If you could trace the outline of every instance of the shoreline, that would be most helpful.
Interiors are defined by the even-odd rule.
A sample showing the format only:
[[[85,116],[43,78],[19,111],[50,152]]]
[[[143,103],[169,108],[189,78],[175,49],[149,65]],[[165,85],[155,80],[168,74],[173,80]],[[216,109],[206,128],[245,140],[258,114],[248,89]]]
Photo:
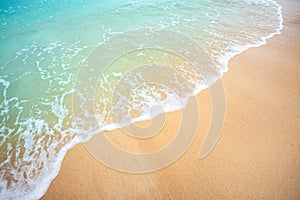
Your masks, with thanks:
[[[221,140],[224,134],[222,134],[221,138],[212,153],[214,155],[206,157],[201,165],[202,160],[198,161],[196,156],[199,152],[200,144],[203,142],[205,130],[209,124],[209,120],[204,120],[202,125],[191,148],[174,164],[158,172],[145,175],[134,175],[126,174],[107,168],[96,161],[86,150],[81,143],[77,145],[67,152],[58,175],[52,182],[46,193],[43,197],[45,199],[51,199],[56,197],[73,198],[115,198],[119,197],[128,198],[140,198],[144,197],[153,198],[165,198],[176,197],[176,189],[178,189],[180,184],[170,188],[173,192],[166,189],[160,190],[157,188],[166,187],[167,183],[173,183],[172,180],[178,180],[187,184],[183,184],[185,189],[188,183],[193,182],[198,183],[193,177],[194,175],[200,179],[204,176],[203,170],[200,165],[212,166],[208,162],[213,162],[214,164],[221,165],[220,161],[216,161],[222,156],[222,148],[220,147]],[[233,58],[229,59],[229,65],[230,71],[223,76],[224,84],[226,88],[226,92],[232,88],[241,90],[244,88],[238,88],[239,84],[244,84],[249,87],[252,80],[244,75],[238,67],[245,68],[247,72],[251,73],[252,67],[236,66],[244,63],[245,60],[250,59],[244,57],[257,57],[259,51],[265,54],[269,52],[263,49],[269,49],[282,39],[278,39],[282,35],[276,35],[267,40],[267,44],[256,48],[249,48]],[[211,111],[205,108],[209,103],[209,95],[207,90],[197,95],[197,99],[204,105],[204,115],[209,116]],[[189,180],[182,180],[178,175],[187,170],[184,164],[191,163],[187,161],[193,161],[192,169],[196,168],[202,172],[198,175],[199,171],[194,174],[192,172],[188,173]],[[189,197],[196,197],[206,192],[211,195],[210,190],[219,191],[214,188],[205,188],[205,191],[197,192],[197,186],[192,192]],[[117,143],[121,139],[114,136],[110,136],[114,134],[120,137],[120,132],[116,131],[105,133],[112,140]],[[101,181],[105,176],[104,182],[112,184],[110,185],[103,185],[99,183],[95,184],[93,175],[95,175],[97,181]],[[174,123],[175,120],[178,116],[178,110],[177,112],[168,114]],[[227,116],[225,123],[228,119],[233,121],[239,116],[235,114]],[[73,167],[79,159],[82,164],[83,162],[85,167]],[[229,98],[229,103],[233,103],[237,99],[242,98],[235,94],[235,98]],[[132,148],[136,151],[141,150],[141,145],[139,144]],[[240,82],[241,77],[246,78],[246,82]],[[234,197],[229,195],[225,196],[221,194],[217,197]],[[293,106],[298,109],[299,107],[294,101]],[[285,39],[290,39],[286,37],[291,33],[285,33]],[[236,108],[232,107],[233,113],[237,112]],[[299,175],[295,182],[299,185]],[[152,144],[147,144],[152,148],[156,145]],[[259,62],[252,61],[254,64],[259,65]],[[118,178],[128,179],[130,180],[118,180]],[[130,183],[124,187],[122,183]],[[246,161],[246,158],[239,158],[243,161]],[[244,97],[249,97],[249,94],[246,93]],[[235,139],[229,137],[227,134],[227,139]],[[115,189],[117,194],[112,194]],[[187,195],[180,194],[183,198]],[[219,175],[220,171],[214,171]],[[207,181],[211,177],[205,177]],[[299,198],[299,192],[295,195]],[[266,96],[261,98],[265,101]],[[168,127],[173,127],[169,123]],[[236,78],[237,73],[240,77]],[[283,3],[288,1],[279,1]],[[177,175],[172,177],[173,173]],[[231,129],[233,125],[232,126],[226,129]],[[297,41],[299,45],[299,37]],[[256,75],[252,73],[252,77]],[[234,130],[238,130],[236,126]],[[82,188],[77,186],[85,186]],[[285,32],[286,25],[283,31]],[[230,95],[233,95],[231,90]],[[87,172],[84,171],[87,167]],[[145,188],[142,187],[145,183]],[[250,101],[249,104],[254,103]],[[203,180],[198,182],[202,183]],[[293,84],[297,85],[297,82]]]

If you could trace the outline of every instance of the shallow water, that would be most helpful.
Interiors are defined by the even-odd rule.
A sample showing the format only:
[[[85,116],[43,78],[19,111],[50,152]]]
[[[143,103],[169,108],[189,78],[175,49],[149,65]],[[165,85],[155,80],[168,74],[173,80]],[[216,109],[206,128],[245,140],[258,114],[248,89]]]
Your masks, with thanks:
[[[13,1],[1,2],[0,9],[0,124],[0,194],[2,198],[11,199],[31,198],[36,199],[43,195],[52,180],[57,174],[63,157],[68,149],[80,141],[78,135],[91,133],[85,129],[85,116],[78,116],[81,123],[78,130],[78,119],[74,120],[72,104],[76,90],[76,81],[79,77],[78,72],[82,67],[90,53],[100,44],[104,48],[125,49],[134,43],[117,42],[118,34],[131,33],[132,30],[147,30],[151,28],[155,30],[165,30],[159,35],[178,33],[171,37],[152,41],[165,48],[143,48],[121,55],[105,69],[105,73],[96,76],[100,78],[93,87],[91,91],[95,91],[95,113],[98,121],[97,132],[131,123],[130,118],[136,121],[153,118],[160,113],[148,114],[152,106],[159,105],[166,111],[181,109],[190,95],[194,95],[210,85],[217,78],[227,71],[227,62],[233,56],[252,46],[260,46],[267,39],[280,31],[282,24],[281,7],[273,0],[235,0],[172,1],[94,1],[90,0],[73,2],[63,1]],[[184,53],[186,41],[195,42],[200,50]],[[192,63],[173,53],[182,51],[182,55],[193,55],[197,62]],[[150,42],[150,36],[140,35],[134,39],[137,45],[140,38]],[[163,77],[169,80],[176,80],[169,84],[169,89],[165,87],[166,83],[162,82]],[[97,52],[105,57],[109,51]],[[128,87],[127,89],[118,89],[122,84]],[[89,84],[82,86],[89,92]],[[133,35],[124,34],[130,39]],[[173,52],[165,50],[170,47]],[[130,117],[124,115],[129,112]],[[179,102],[173,100],[180,98]]]

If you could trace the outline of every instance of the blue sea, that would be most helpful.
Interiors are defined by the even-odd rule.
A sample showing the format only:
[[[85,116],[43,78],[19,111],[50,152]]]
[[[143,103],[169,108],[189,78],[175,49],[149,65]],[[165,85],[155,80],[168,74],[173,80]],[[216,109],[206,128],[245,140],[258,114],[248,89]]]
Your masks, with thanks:
[[[228,71],[228,61],[234,56],[251,47],[255,47],[265,44],[267,39],[280,32],[282,25],[281,6],[273,0],[191,0],[184,1],[172,0],[117,0],[113,1],[105,0],[77,0],[73,1],[63,0],[13,0],[9,1],[1,0],[0,5],[0,152],[0,199],[38,199],[45,193],[51,182],[57,175],[66,152],[76,144],[82,142],[79,136],[96,134],[135,122],[153,118],[157,115],[149,115],[149,110],[156,105],[161,105],[166,112],[182,109],[185,105],[174,102],[174,98],[188,99],[190,95],[195,95],[208,87]],[[116,52],[115,58],[99,77],[96,86],[89,88],[88,84],[81,87],[86,92],[94,93],[95,113],[98,125],[96,129],[83,118],[89,118],[92,113],[86,113],[82,106],[82,118],[74,118],[74,93],[78,93],[76,86],[81,68],[99,46],[103,49],[97,52],[100,58],[93,67],[102,69],[101,62]],[[178,81],[171,84],[172,88],[167,89],[153,84],[143,84],[154,72],[162,77],[174,78]],[[171,48],[186,55],[190,55],[197,60],[197,64],[181,59],[183,58],[162,49]],[[163,70],[161,65],[168,66],[180,74],[189,84],[188,88],[173,74]],[[117,100],[113,95],[121,80],[132,88],[117,93]],[[126,54],[118,55],[118,50],[133,48],[143,44],[152,45],[159,48],[134,48]],[[201,49],[186,52],[184,47],[194,42]],[[157,34],[156,39],[146,34],[150,30]],[[148,66],[143,69],[136,66]],[[130,113],[130,119],[125,114]]]

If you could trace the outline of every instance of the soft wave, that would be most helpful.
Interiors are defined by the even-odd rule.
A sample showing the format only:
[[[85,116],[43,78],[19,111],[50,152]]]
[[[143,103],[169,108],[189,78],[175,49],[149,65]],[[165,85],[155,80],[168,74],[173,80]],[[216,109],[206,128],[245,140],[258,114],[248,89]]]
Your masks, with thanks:
[[[101,129],[95,132],[114,129],[136,121],[151,119],[160,114],[161,110],[156,112],[149,112],[152,106],[160,105],[165,113],[184,108],[186,102],[190,95],[195,95],[211,85],[228,70],[228,61],[233,57],[249,48],[261,46],[268,39],[281,32],[283,19],[280,5],[272,0],[230,0],[224,1],[208,0],[199,2],[195,1],[186,4],[179,1],[144,1],[140,3],[129,1],[122,1],[111,3],[89,1],[68,5],[64,2],[54,1],[47,3],[36,0],[29,5],[19,2],[2,4],[0,8],[1,27],[0,38],[0,93],[0,147],[1,151],[0,178],[0,196],[5,199],[38,199],[45,193],[51,182],[57,175],[66,152],[76,144],[82,141],[80,136],[87,134],[86,139],[90,138],[91,134],[74,128],[74,123],[72,105],[72,97],[76,91],[73,87],[77,77],[77,71],[84,62],[86,56],[101,42],[108,41],[112,36],[137,28],[147,28],[152,27],[177,31],[191,38],[199,44],[207,57],[203,56],[203,62],[212,63],[212,68],[201,68],[201,73],[193,72],[191,68],[184,67],[179,70],[183,78],[189,81],[189,87],[182,87],[174,86],[173,91],[156,85],[140,84],[142,79],[136,82],[130,82],[132,78],[130,72],[124,77],[125,72],[117,68],[100,80],[97,88],[101,95],[98,96],[98,113],[97,120],[101,122]],[[132,99],[127,96],[126,104],[130,110],[132,120],[122,116],[124,104],[120,97],[113,102],[120,106],[112,110],[105,95],[111,96],[113,90],[105,91],[120,80],[134,87]],[[158,59],[163,55],[156,52],[144,51],[136,53],[155,54]],[[116,113],[120,114],[118,123],[114,123]],[[142,73],[132,68],[128,68],[131,73]],[[168,55],[172,63],[178,59]],[[58,8],[65,8],[64,13]],[[127,94],[117,93],[123,97]],[[157,68],[158,74],[162,68]],[[201,82],[203,74],[205,81]]]

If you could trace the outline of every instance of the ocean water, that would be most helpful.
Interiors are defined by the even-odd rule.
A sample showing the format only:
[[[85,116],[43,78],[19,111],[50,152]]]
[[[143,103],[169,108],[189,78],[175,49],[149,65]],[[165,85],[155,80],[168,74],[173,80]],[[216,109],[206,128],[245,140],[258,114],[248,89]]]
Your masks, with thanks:
[[[166,111],[178,110],[185,105],[174,102],[174,98],[180,97],[183,101],[205,89],[228,70],[227,65],[229,59],[250,47],[261,46],[267,39],[280,32],[282,25],[281,7],[274,0],[205,0],[199,1],[155,0],[133,1],[135,0],[109,1],[82,0],[78,1],[38,0],[1,1],[0,6],[0,153],[0,195],[2,199],[38,199],[45,193],[50,183],[58,173],[62,160],[68,149],[80,142],[79,136],[93,134],[127,125],[135,121],[154,118],[158,113],[149,115],[152,106],[159,105]],[[192,63],[173,53],[162,49],[141,48],[118,57],[99,77],[98,81],[90,88],[88,82],[82,86],[78,82],[79,73],[87,59],[93,56],[92,51],[99,53],[100,59],[111,55],[108,49],[112,49],[116,52],[129,46],[135,47],[143,40],[152,42],[192,56],[198,62]],[[85,100],[78,89],[78,83],[83,91],[94,91],[94,113],[89,112],[83,107],[81,111],[74,114],[74,95],[78,95],[78,104]],[[193,52],[185,52],[184,45],[192,41],[201,47],[200,55]],[[153,41],[144,30],[154,30],[160,35]],[[97,123],[96,130],[93,124],[86,126],[92,114],[96,115]],[[119,37],[128,37],[128,42],[115,42]],[[131,40],[133,30],[141,34]],[[161,79],[174,80],[171,84],[162,82]],[[99,44],[103,51],[96,51]],[[125,85],[129,88],[122,89],[120,85]],[[168,90],[163,84],[170,84]],[[165,69],[172,69],[175,74]]]

